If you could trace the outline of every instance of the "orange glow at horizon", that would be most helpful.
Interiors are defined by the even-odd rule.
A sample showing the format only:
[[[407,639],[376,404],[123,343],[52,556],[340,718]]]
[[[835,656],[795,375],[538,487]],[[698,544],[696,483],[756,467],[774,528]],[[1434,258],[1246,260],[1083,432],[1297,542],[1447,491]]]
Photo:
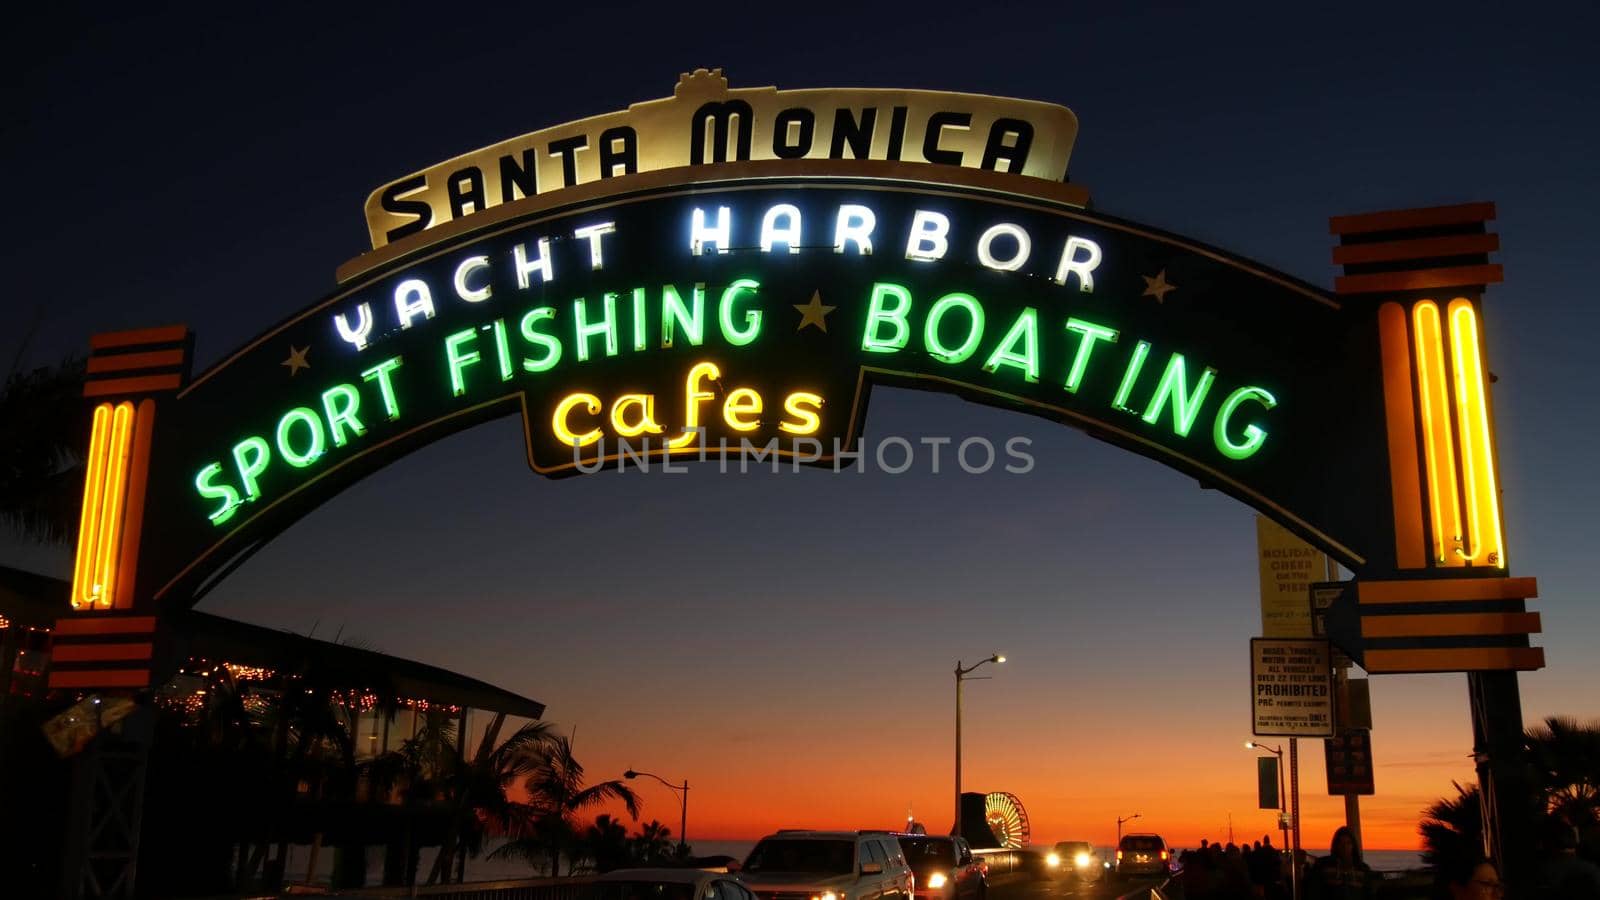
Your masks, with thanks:
[[[801,715],[784,725],[763,717],[771,732],[737,728],[724,749],[703,745],[698,754],[686,750],[704,730],[663,721],[651,723],[663,729],[649,752],[616,753],[615,747],[640,747],[637,731],[627,728],[606,736],[586,721],[577,751],[591,782],[613,778],[648,755],[653,772],[690,781],[688,841],[753,841],[780,828],[903,828],[909,813],[932,833],[948,833],[953,811],[953,747],[946,709],[933,722],[917,721],[903,712],[889,714],[884,730],[903,732],[905,739],[861,736]],[[1093,722],[1109,710],[1097,701],[1080,723],[1059,720],[1044,730],[1049,747],[1008,742],[992,724],[1009,715],[1005,708],[968,712],[963,787],[969,791],[1008,790],[1020,796],[1031,820],[1033,845],[1083,839],[1105,847],[1114,843],[1117,817],[1143,814],[1122,830],[1158,832],[1175,848],[1195,847],[1201,839],[1228,842],[1230,813],[1234,841],[1254,841],[1267,834],[1275,846],[1282,846],[1276,811],[1256,809],[1254,753],[1241,745],[1252,737],[1235,722],[1207,722],[1202,714],[1173,711],[1165,740],[1135,733],[1098,735]],[[1399,712],[1401,691],[1386,705],[1396,720],[1379,720],[1374,735],[1378,795],[1361,798],[1364,843],[1368,849],[1418,850],[1421,813],[1435,800],[1456,795],[1452,782],[1473,782],[1464,690],[1457,710],[1439,711],[1443,720],[1461,723],[1457,741],[1441,740],[1439,726]],[[1314,855],[1326,854],[1332,832],[1344,823],[1344,800],[1326,793],[1322,740],[1299,741],[1302,846]],[[674,792],[642,779],[629,783],[644,801],[639,822],[657,819],[677,832],[679,809]],[[1268,737],[1260,741],[1284,749],[1287,786],[1288,740]],[[606,812],[629,822],[619,804],[586,813]],[[1373,689],[1382,696],[1386,681]]]

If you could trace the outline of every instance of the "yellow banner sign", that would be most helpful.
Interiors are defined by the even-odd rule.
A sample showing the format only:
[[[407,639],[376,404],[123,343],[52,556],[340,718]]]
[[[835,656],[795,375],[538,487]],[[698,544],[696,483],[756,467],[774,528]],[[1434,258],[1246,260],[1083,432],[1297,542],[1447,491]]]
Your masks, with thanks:
[[[774,87],[730,89],[720,70],[700,70],[681,76],[672,97],[634,104],[627,109],[539,130],[467,153],[379,187],[370,194],[364,208],[373,248],[504,203],[597,180],[641,172],[735,161],[779,159],[870,159],[961,166],[1063,181],[1078,122],[1070,109],[1053,104],[964,93],[884,89],[810,89],[781,91]]]
[[[1313,637],[1308,588],[1312,582],[1327,580],[1325,555],[1273,521],[1258,515],[1256,521],[1260,577],[1262,637]]]

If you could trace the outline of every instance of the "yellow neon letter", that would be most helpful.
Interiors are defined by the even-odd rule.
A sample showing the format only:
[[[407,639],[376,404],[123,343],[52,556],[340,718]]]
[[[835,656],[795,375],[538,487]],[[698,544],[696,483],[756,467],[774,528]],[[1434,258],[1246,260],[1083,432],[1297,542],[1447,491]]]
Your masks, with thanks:
[[[746,414],[759,415],[763,408],[763,402],[759,392],[749,388],[739,388],[730,392],[724,401],[723,416],[726,423],[734,431],[747,432],[756,430],[760,424],[759,420],[749,421],[743,418]]]
[[[599,413],[602,405],[598,397],[592,394],[579,392],[568,395],[557,404],[551,422],[553,434],[563,443],[575,447],[587,446],[599,440],[602,434],[598,427],[580,434],[572,432],[567,423],[571,410],[582,404],[591,415]]]
[[[786,419],[779,423],[780,430],[793,435],[810,435],[816,433],[820,426],[820,418],[818,414],[825,400],[818,394],[809,392],[795,392],[788,395],[785,401],[785,410],[788,415],[794,417],[797,421],[793,423]]]
[[[659,434],[664,428],[654,420],[654,394],[627,394],[618,398],[613,404],[610,417],[612,425],[619,436],[626,437],[635,437],[646,433]],[[624,413],[626,409],[638,407],[641,411],[639,419],[634,422],[627,422]]]
[[[686,378],[686,406],[684,431],[679,436],[669,440],[668,445],[670,449],[681,449],[693,443],[698,435],[700,404],[715,398],[713,392],[699,390],[699,384],[703,379],[720,380],[720,370],[713,362],[699,362],[691,368]]]

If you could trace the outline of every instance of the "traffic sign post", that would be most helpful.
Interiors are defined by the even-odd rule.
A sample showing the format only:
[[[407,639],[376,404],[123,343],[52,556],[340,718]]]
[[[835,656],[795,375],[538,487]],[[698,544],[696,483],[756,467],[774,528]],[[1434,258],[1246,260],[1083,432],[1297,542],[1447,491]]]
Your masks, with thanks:
[[[1332,796],[1371,795],[1375,793],[1371,749],[1371,735],[1368,729],[1347,729],[1337,736],[1325,741],[1325,751],[1328,793]]]
[[[1334,706],[1329,644],[1325,639],[1251,638],[1253,718],[1253,735],[1266,736],[1327,738],[1334,735]]]

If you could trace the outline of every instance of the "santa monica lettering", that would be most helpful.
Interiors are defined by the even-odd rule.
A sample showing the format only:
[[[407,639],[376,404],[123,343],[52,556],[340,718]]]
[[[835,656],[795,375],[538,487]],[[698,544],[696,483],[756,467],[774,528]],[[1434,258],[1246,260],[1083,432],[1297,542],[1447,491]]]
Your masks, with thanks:
[[[729,90],[719,70],[701,70],[681,76],[673,97],[636,104],[627,109],[537,131],[459,156],[386,184],[369,194],[365,210],[373,248],[492,207],[601,179],[670,168],[769,159],[867,159],[954,166],[1063,180],[1077,128],[1075,115],[1059,105],[962,93],[874,89],[778,90],[772,87]]]

